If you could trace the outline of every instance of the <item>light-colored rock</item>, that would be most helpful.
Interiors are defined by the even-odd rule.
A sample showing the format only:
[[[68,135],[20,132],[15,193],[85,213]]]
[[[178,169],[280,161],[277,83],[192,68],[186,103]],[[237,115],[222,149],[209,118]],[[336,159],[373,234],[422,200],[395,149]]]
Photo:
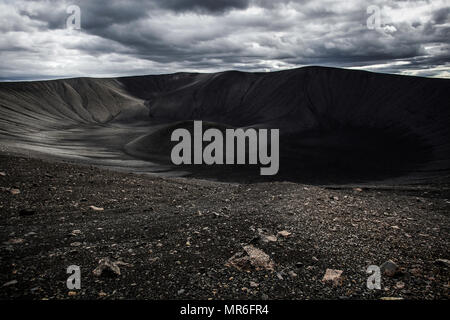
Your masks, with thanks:
[[[10,239],[6,242],[4,243],[7,244],[20,244],[24,242],[25,240],[21,238],[13,238],[11,239]]]
[[[107,296],[107,294],[105,292],[101,291],[98,293],[98,296],[103,297]]]
[[[19,189],[15,188],[11,188],[10,191],[10,192],[12,195],[16,195],[21,193]]]
[[[405,287],[405,283],[401,281],[398,281],[395,286],[396,289],[403,289]]]
[[[114,273],[112,274],[120,275],[121,273],[120,269],[117,262],[112,261],[110,258],[103,258],[99,260],[97,268],[93,269],[93,274],[98,277],[102,275],[104,271],[108,271]]]
[[[342,283],[342,275],[343,271],[342,270],[332,269],[326,269],[325,275],[323,276],[322,281],[323,282],[331,282],[335,285],[341,285]]]
[[[283,231],[279,231],[278,234],[279,235],[286,238],[287,237],[288,237],[292,234],[286,230],[281,230]]]
[[[288,274],[289,276],[293,277],[297,277],[297,274],[293,271],[289,271]]]
[[[230,267],[234,267],[240,270],[245,270],[247,271],[252,269],[261,270],[274,270],[275,264],[271,258],[266,253],[259,249],[251,245],[247,245],[242,248],[245,250],[234,255],[227,261],[226,266]]]
[[[17,284],[19,282],[16,280],[13,280],[9,281],[3,284],[2,286],[5,287]]]
[[[277,241],[277,237],[273,235],[268,233],[264,230],[260,228],[258,228],[257,231],[259,236],[262,241],[267,243],[268,242],[275,242]]]
[[[90,207],[89,205],[89,208],[95,211],[103,211],[104,209],[105,208],[94,206],[95,205],[91,205]]]

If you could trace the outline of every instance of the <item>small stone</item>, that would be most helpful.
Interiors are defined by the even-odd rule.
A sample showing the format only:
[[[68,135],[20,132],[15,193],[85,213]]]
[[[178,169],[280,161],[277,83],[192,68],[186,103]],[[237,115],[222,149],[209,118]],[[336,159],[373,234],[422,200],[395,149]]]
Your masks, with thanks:
[[[357,192],[361,192],[364,190],[361,188],[354,188],[353,190]]]
[[[342,275],[343,271],[342,270],[332,269],[326,269],[325,275],[324,276],[322,280],[322,282],[333,282],[334,285],[338,285],[342,284]]]
[[[398,265],[394,262],[391,260],[387,260],[389,261],[384,262],[380,267],[381,272],[386,276],[391,277],[395,276],[398,273],[399,269]]]
[[[120,268],[118,266],[118,262],[115,262],[111,260],[112,259],[106,257],[99,260],[97,268],[93,269],[93,274],[98,277],[102,275],[106,271],[110,273],[110,274],[119,275],[121,274]]]
[[[71,233],[71,235],[75,236],[81,234],[81,230],[75,229],[77,230],[73,230]]]
[[[250,281],[250,287],[254,287],[255,288],[259,286],[259,284],[253,281]]]
[[[273,235],[266,233],[268,232],[260,228],[257,229],[258,233],[258,237],[256,237],[250,242],[252,243],[256,243],[260,240],[267,243],[268,242],[275,242],[277,241],[277,237]]]
[[[77,294],[77,292],[75,291],[69,291],[68,294],[70,296],[76,296]]]
[[[89,207],[89,208],[95,211],[102,211],[105,209],[101,207],[97,207],[93,205],[92,205],[90,206]]]
[[[380,300],[392,301],[397,300],[403,300],[403,298],[399,297],[381,297]]]
[[[11,238],[13,239],[9,239],[5,244],[20,244],[24,242],[25,240],[21,238]]]
[[[177,294],[180,295],[184,293],[185,293],[185,289],[181,289],[177,291]]]
[[[264,238],[268,241],[266,242],[276,242],[277,240],[277,238],[276,237],[272,235],[269,235]]]
[[[80,242],[72,242],[71,244],[70,242],[70,246],[74,247],[81,246],[82,243]]]
[[[5,283],[1,286],[5,287],[17,284],[19,282],[16,280],[12,280],[10,281]]]
[[[400,281],[396,283],[395,288],[398,289],[403,289],[405,287],[405,283],[401,281]]]
[[[292,234],[286,230],[281,230],[283,231],[279,231],[278,234],[279,235],[286,238],[287,237],[288,237]]]
[[[0,176],[6,176],[6,173],[2,171],[0,172]]]
[[[289,270],[288,275],[292,277],[297,277],[297,274],[295,272],[291,271],[290,272]]]
[[[11,188],[10,191],[10,192],[12,195],[16,195],[21,193],[19,189],[15,188]]]

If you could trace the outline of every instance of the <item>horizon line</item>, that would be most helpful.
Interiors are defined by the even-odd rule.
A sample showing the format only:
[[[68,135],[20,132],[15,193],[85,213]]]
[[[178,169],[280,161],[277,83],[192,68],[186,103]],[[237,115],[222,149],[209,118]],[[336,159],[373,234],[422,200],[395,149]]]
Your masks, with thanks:
[[[127,78],[134,77],[157,76],[181,74],[216,74],[228,72],[256,73],[273,73],[308,68],[322,68],[346,70],[349,71],[364,72],[380,74],[396,76],[413,77],[435,79],[439,79],[450,80],[450,78],[435,76],[428,76],[414,75],[395,73],[384,72],[364,69],[360,67],[341,67],[321,65],[305,65],[303,66],[276,70],[260,71],[247,71],[236,69],[227,69],[220,71],[211,72],[193,71],[182,71],[163,73],[132,74],[128,75],[94,76],[60,76],[52,77],[52,76],[41,78],[25,79],[27,78],[19,79],[4,79],[0,78],[0,83],[8,83],[31,82],[57,81],[60,80],[83,79],[83,78],[90,79],[108,79]]]

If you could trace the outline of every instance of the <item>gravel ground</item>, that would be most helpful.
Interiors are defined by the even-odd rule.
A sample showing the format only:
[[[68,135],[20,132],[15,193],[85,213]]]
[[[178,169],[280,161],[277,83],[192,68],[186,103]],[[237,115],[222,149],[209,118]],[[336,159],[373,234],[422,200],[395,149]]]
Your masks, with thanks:
[[[379,299],[383,297],[400,297],[406,299],[448,299],[450,283],[449,262],[449,230],[450,188],[444,185],[397,187],[325,187],[284,182],[237,184],[182,178],[166,178],[117,172],[86,166],[5,155],[0,155],[0,299],[323,299]],[[366,285],[368,265],[380,265],[390,259],[398,266],[394,276],[382,275],[380,290],[369,290]],[[81,290],[71,290],[66,288],[66,267],[77,264],[81,269]],[[97,277],[93,272],[99,264],[99,260],[107,257],[120,269],[120,275],[107,270]],[[236,256],[244,256],[249,248],[261,255],[248,257],[249,264],[237,269]],[[342,271],[335,281],[322,281],[328,268]]]

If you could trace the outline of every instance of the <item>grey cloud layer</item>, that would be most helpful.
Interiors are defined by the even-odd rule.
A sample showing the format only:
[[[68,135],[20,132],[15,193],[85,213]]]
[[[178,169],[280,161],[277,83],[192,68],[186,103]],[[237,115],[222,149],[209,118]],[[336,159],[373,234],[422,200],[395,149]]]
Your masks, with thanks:
[[[1,79],[27,79],[72,76],[107,76],[192,71],[218,71],[228,69],[251,70],[276,70],[311,64],[363,69],[376,71],[429,76],[450,77],[450,5],[448,0],[418,1],[328,1],[213,0],[95,1],[88,0],[70,1],[61,0],[33,1],[0,0],[0,57]],[[81,8],[81,30],[66,30],[67,6],[75,4]],[[367,9],[371,4],[380,8],[380,27],[373,31],[366,26]]]

